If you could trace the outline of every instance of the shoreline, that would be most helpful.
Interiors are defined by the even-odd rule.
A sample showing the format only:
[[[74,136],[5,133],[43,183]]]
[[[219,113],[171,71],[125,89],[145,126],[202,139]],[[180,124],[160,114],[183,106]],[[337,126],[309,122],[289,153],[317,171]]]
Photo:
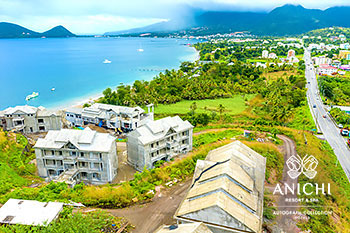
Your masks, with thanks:
[[[71,100],[70,103],[60,105],[53,107],[49,107],[46,109],[53,110],[63,110],[71,108],[83,108],[84,103],[90,103],[94,102],[100,98],[104,96],[102,92],[103,92],[103,90],[97,93],[87,95],[87,97],[76,98],[75,100]],[[196,48],[192,46],[187,46],[190,48],[194,51],[195,54],[191,55],[192,56],[190,57],[194,59],[185,59],[185,61],[195,62],[199,60],[200,56],[199,52]],[[136,81],[140,79],[135,79],[135,80],[129,83],[125,83],[124,85],[131,85]],[[147,81],[151,81],[155,76],[153,75],[150,79],[144,80]],[[107,86],[104,90],[107,88],[115,89],[116,87]],[[179,65],[176,70],[178,70],[180,66],[180,65]],[[183,62],[184,61],[180,61],[180,64]]]

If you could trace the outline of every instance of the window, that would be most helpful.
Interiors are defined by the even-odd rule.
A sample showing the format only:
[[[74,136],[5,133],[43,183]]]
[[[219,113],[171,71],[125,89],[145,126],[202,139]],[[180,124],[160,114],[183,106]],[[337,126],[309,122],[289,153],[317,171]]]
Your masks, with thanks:
[[[54,166],[55,164],[55,160],[51,160],[47,159],[46,161],[46,165],[49,166]]]
[[[44,119],[38,119],[38,123],[44,123]]]
[[[55,152],[53,151],[50,152],[52,153],[50,154],[55,155]]]
[[[151,147],[152,148],[154,148],[154,144],[152,142]]]
[[[101,162],[100,166],[100,170],[103,171],[103,164]]]
[[[3,220],[4,223],[8,222],[9,224],[14,218],[14,216],[7,215],[9,216],[6,216]]]
[[[87,172],[82,172],[81,175],[82,178],[85,179],[87,178]]]
[[[96,180],[100,180],[100,175],[97,173],[93,173],[92,176],[92,178]]]
[[[41,131],[45,131],[45,127],[43,126],[39,126],[39,130]]]
[[[99,153],[99,157],[101,161],[102,159],[102,153]]]
[[[61,155],[63,154],[62,151],[58,151],[58,154]]]
[[[56,171],[54,170],[48,170],[49,176],[55,176],[56,175]]]
[[[71,154],[72,156],[76,156],[76,151],[72,151]]]
[[[81,152],[80,155],[80,157],[85,157],[85,156],[84,152]]]

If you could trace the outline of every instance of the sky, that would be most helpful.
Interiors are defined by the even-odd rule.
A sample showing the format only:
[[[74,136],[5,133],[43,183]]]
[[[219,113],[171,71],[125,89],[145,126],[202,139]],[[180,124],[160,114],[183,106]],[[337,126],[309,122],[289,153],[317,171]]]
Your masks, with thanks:
[[[205,11],[210,10],[260,11],[269,11],[276,7],[289,3],[292,4],[301,4],[307,8],[325,9],[333,6],[350,5],[350,0],[0,0],[0,22],[8,22],[15,23],[35,31],[42,32],[61,24],[74,33],[79,34],[100,34],[110,31],[116,31],[145,26],[158,22],[187,17],[190,15],[191,9],[201,10]]]

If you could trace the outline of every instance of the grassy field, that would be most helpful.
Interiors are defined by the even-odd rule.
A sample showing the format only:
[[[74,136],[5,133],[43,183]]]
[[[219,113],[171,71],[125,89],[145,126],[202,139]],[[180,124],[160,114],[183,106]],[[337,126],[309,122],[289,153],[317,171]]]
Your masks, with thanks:
[[[297,75],[297,72],[295,71],[279,71],[275,72],[264,72],[262,76],[266,77],[267,80],[276,80],[281,77],[289,77],[291,75]]]
[[[225,113],[235,115],[233,114],[238,114],[245,110],[247,107],[245,104],[245,100],[249,100],[256,96],[250,94],[243,97],[240,95],[235,96],[231,98],[212,99],[200,100],[186,100],[173,104],[167,104],[169,105],[162,104],[155,107],[155,114],[184,114],[190,111],[190,107],[193,102],[196,102],[197,108],[195,113],[201,113],[214,111],[218,112],[218,108],[221,103],[225,108]]]

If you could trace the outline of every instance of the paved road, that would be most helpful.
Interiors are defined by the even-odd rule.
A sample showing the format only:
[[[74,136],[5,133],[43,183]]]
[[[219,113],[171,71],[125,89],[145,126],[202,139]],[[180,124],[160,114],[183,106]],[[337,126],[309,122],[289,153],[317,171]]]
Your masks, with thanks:
[[[350,151],[346,143],[346,141],[340,134],[340,130],[333,122],[330,118],[323,104],[319,95],[319,91],[316,76],[315,69],[311,62],[310,51],[306,49],[305,50],[304,58],[306,66],[305,74],[307,82],[308,82],[307,87],[308,86],[307,96],[310,108],[317,126],[318,130],[322,132],[325,138],[333,149],[338,159],[340,164],[345,172],[350,181]],[[326,116],[325,118],[322,116]]]

